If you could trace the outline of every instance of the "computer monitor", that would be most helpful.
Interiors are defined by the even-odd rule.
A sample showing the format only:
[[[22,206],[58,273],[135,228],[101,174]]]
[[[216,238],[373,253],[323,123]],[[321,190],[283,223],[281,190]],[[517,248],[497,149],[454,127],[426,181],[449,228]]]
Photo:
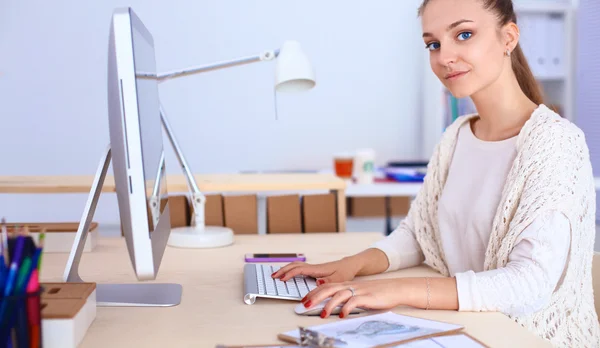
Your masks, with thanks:
[[[142,22],[130,8],[114,10],[110,32],[108,66],[108,106],[110,138],[113,159],[112,163],[121,223],[129,254],[137,276],[141,280],[154,279],[159,268],[165,247],[171,230],[169,208],[167,197],[162,130],[157,80],[146,76],[156,72],[154,45],[152,36]]]
[[[108,118],[110,145],[98,168],[69,259],[64,277],[67,282],[82,281],[78,274],[78,267],[87,234],[112,156],[112,163],[121,227],[134,271],[138,280],[152,280],[156,278],[171,230],[166,178],[159,96],[156,77],[156,68],[153,37],[131,8],[120,8],[113,12],[110,30],[108,52]],[[131,284],[97,284],[97,305],[116,306],[167,306],[180,304],[182,289],[180,284],[161,284],[144,282]]]

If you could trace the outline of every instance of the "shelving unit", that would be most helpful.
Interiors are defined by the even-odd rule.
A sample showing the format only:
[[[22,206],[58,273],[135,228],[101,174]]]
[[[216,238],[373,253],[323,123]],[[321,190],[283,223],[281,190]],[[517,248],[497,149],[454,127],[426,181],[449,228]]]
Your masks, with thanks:
[[[536,73],[535,67],[531,67],[544,93],[545,103],[550,106],[558,106],[559,111],[562,116],[572,121],[575,120],[574,91],[576,71],[575,66],[575,51],[576,33],[575,18],[578,2],[577,0],[515,0],[514,4],[517,14],[517,22],[520,27],[522,40],[529,34],[525,19],[538,15],[543,16],[551,16],[562,21],[565,30],[561,33],[560,42],[546,37],[533,39],[538,43],[542,42],[547,45],[559,45],[563,47],[563,68],[561,72],[542,73]],[[423,103],[422,108],[423,113],[422,124],[422,157],[428,159],[431,155],[435,146],[438,142],[444,129],[447,125],[446,116],[447,112],[446,89],[431,70],[429,62],[429,52],[425,50],[424,55]],[[531,66],[534,58],[530,56],[528,43],[524,43],[522,47]]]

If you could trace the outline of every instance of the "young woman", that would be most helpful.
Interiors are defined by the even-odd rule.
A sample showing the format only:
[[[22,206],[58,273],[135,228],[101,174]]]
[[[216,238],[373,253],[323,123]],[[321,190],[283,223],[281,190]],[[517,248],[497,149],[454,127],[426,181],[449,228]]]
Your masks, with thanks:
[[[431,159],[423,187],[411,207],[407,217],[391,235],[358,254],[325,264],[291,263],[271,276],[285,281],[297,275],[317,277],[319,286],[302,300],[309,308],[331,297],[321,316],[326,318],[334,307],[344,304],[340,317],[346,317],[352,308],[388,309],[401,305],[430,309],[470,311],[501,311],[556,346],[587,347],[600,346],[600,329],[594,306],[591,273],[595,228],[595,190],[588,150],[583,133],[573,124],[562,118],[543,104],[541,93],[519,45],[519,30],[511,0],[425,0],[420,9],[425,47],[430,51],[430,64],[433,71],[455,97],[472,97],[478,114],[460,117],[446,130]],[[354,277],[382,273],[418,265],[423,262],[446,277],[389,279],[357,282]]]

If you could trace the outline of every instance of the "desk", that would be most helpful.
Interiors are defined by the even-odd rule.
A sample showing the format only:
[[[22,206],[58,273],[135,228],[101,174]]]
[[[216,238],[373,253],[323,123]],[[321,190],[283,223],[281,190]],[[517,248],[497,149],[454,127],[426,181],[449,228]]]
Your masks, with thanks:
[[[262,299],[258,298],[254,305],[244,305],[242,289],[243,255],[250,252],[283,252],[290,251],[306,253],[309,262],[322,262],[337,259],[360,251],[373,242],[384,237],[379,233],[332,233],[328,234],[282,235],[236,235],[234,245],[226,248],[200,250],[167,248],[156,282],[175,282],[183,285],[182,303],[178,306],[167,308],[98,308],[96,320],[89,329],[80,348],[119,347],[214,347],[217,343],[234,344],[256,344],[277,343],[277,334],[294,329],[299,325],[310,326],[341,319],[297,316],[294,312],[296,302]],[[545,342],[500,313],[461,313],[453,311],[427,311],[408,308],[399,308],[394,312],[465,325],[468,333],[492,347],[550,347]],[[123,238],[100,239],[97,249],[83,255],[80,267],[80,274],[85,281],[108,282],[131,282],[135,281]],[[43,257],[42,281],[60,281],[67,258],[67,254],[48,254]],[[417,267],[376,277],[439,275],[426,267]]]
[[[340,232],[346,231],[346,205],[345,194],[346,182],[332,174],[319,173],[267,174],[248,174],[211,174],[194,176],[199,189],[205,194],[214,193],[237,193],[250,192],[260,194],[271,194],[275,192],[320,191],[330,191],[336,194],[338,228]],[[0,194],[41,194],[64,193],[89,193],[95,176],[89,175],[73,175],[71,176],[0,176]],[[167,189],[169,193],[189,192],[184,175],[167,175]],[[113,176],[107,175],[101,192],[116,192]],[[266,203],[265,199],[259,199],[259,223],[266,221]]]

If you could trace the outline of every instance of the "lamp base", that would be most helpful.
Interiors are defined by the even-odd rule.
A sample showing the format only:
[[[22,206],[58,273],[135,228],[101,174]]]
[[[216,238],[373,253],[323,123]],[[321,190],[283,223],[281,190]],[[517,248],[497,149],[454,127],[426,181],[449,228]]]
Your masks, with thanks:
[[[214,226],[197,227],[191,226],[189,227],[180,227],[172,229],[169,237],[168,244],[170,246],[182,248],[214,248],[227,246],[234,243],[233,232],[230,228]]]

